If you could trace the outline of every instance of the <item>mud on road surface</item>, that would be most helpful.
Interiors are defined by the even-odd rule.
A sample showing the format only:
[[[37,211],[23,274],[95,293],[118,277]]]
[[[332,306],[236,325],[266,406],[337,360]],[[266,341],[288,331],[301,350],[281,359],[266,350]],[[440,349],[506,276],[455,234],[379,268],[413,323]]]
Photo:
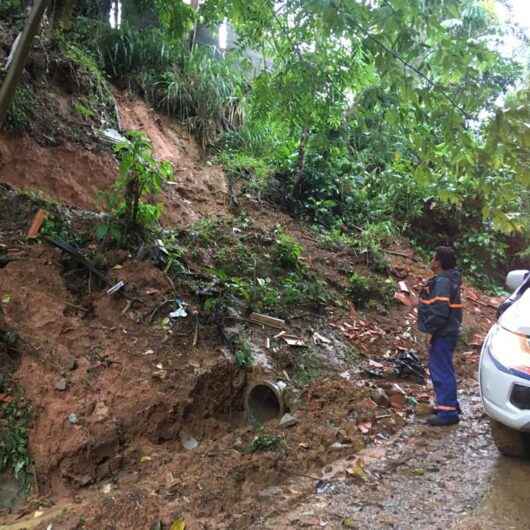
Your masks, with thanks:
[[[422,418],[416,418],[394,438],[362,452],[354,458],[337,462],[325,470],[322,476],[330,481],[299,484],[299,488],[312,488],[312,494],[300,496],[297,502],[287,494],[284,501],[289,507],[267,517],[260,528],[283,530],[302,528],[426,530],[431,529],[475,530],[524,530],[530,528],[530,463],[501,456],[496,449],[490,436],[488,419],[484,416],[476,381],[468,380],[460,395],[462,399],[463,419],[458,426],[435,429],[422,424]],[[291,483],[291,491],[297,487]]]

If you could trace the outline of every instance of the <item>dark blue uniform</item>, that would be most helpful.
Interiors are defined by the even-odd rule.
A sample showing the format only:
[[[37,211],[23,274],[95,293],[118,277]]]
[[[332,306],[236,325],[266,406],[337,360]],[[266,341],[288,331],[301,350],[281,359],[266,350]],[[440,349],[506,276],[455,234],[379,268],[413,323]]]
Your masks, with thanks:
[[[420,294],[418,309],[418,327],[420,331],[430,334],[431,338],[429,353],[429,369],[435,392],[437,414],[446,417],[459,416],[460,408],[457,398],[457,385],[453,362],[453,356],[457,341],[462,320],[463,308],[461,300],[461,275],[455,268],[442,272],[430,279]]]

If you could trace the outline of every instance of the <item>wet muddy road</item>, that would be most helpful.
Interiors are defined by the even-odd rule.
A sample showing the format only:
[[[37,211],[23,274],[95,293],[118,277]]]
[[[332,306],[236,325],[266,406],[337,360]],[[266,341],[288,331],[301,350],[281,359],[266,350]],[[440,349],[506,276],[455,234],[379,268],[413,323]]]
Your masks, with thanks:
[[[364,451],[360,459],[345,459],[326,469],[322,476],[330,481],[292,484],[275,496],[284,507],[271,514],[263,523],[262,528],[281,529],[314,528],[342,529],[347,528],[368,529],[389,528],[403,530],[421,529],[518,530],[530,529],[530,463],[504,458],[498,453],[490,436],[488,421],[483,414],[476,384],[472,384],[462,396],[464,419],[458,426],[435,430],[423,425],[420,417],[409,425],[394,439],[383,441],[375,447]],[[301,491],[304,486],[313,490],[309,495],[303,495]],[[292,496],[299,493],[297,500]]]

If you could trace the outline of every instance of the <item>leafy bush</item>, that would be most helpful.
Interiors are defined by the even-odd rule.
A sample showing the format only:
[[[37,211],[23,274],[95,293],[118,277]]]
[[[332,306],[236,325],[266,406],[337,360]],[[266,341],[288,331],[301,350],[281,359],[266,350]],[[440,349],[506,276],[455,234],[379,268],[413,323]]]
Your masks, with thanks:
[[[303,250],[303,248],[293,237],[279,229],[276,233],[274,252],[275,257],[281,266],[287,269],[297,269],[300,265],[299,259]]]
[[[0,475],[6,471],[12,472],[14,476],[21,484],[26,491],[30,488],[32,476],[31,471],[31,459],[29,454],[28,439],[28,427],[31,416],[31,412],[27,403],[22,398],[18,397],[7,403],[0,403]]]
[[[239,340],[234,354],[237,367],[244,369],[252,365],[254,361],[251,350],[250,343],[246,340]]]
[[[172,42],[158,29],[147,29],[142,32],[125,25],[118,29],[109,30],[99,39],[98,49],[104,69],[111,78],[117,81],[135,82],[134,75],[140,73],[146,69],[157,71],[164,71],[171,68],[177,63],[180,53],[180,47]]]
[[[140,32],[127,27],[106,32],[101,40],[99,50],[105,70],[112,79],[125,83],[145,96],[154,107],[183,122],[204,148],[217,142],[224,131],[238,129],[243,123],[242,101],[244,90],[247,83],[244,72],[244,64],[235,57],[222,57],[209,48],[197,47],[191,50],[178,41],[172,40],[160,30],[151,29]]]
[[[365,308],[372,302],[378,302],[386,306],[390,305],[393,299],[394,287],[392,280],[383,280],[382,278],[370,276],[364,276],[354,272],[349,278],[350,288],[349,290],[352,301],[359,308]]]
[[[8,19],[15,16],[20,15],[23,13],[20,0],[2,0],[2,2],[0,5],[0,18],[4,19]]]
[[[245,452],[253,453],[257,452],[272,451],[276,451],[286,447],[286,443],[284,438],[280,436],[271,434],[258,434],[253,440],[248,447]]]
[[[139,131],[129,131],[127,134],[128,140],[115,145],[115,151],[120,161],[120,174],[114,185],[114,191],[106,195],[108,205],[111,211],[113,219],[109,223],[100,225],[97,231],[98,239],[104,239],[109,236],[114,239],[121,240],[135,232],[140,232],[152,227],[158,222],[161,212],[161,205],[141,201],[145,195],[151,196],[156,195],[161,191],[162,185],[172,174],[172,168],[169,162],[158,162],[153,156],[151,143],[145,134]]]
[[[14,97],[3,124],[2,127],[11,132],[17,133],[26,130],[30,127],[35,107],[35,97],[30,87],[28,86],[22,85],[17,88]]]

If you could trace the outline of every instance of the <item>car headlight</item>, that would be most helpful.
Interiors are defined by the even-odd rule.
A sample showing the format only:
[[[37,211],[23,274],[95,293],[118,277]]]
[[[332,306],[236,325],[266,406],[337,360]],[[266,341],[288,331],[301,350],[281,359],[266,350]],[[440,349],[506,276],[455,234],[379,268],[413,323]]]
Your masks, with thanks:
[[[485,346],[486,350],[493,358],[498,363],[507,370],[520,372],[526,375],[530,376],[530,342],[529,337],[509,331],[498,324],[492,330],[489,335]]]

